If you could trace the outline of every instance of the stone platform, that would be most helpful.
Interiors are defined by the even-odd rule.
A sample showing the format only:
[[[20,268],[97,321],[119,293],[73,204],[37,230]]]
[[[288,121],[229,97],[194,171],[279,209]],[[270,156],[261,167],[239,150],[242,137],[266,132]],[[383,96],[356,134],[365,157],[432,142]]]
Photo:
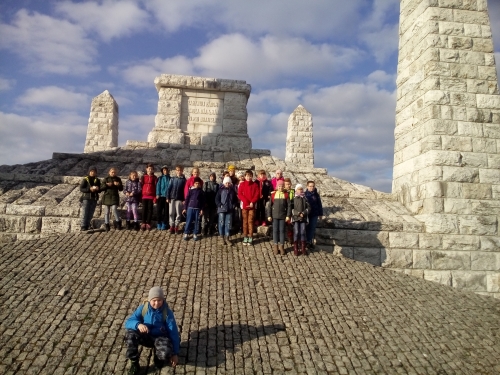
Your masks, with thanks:
[[[127,371],[122,337],[124,320],[145,296],[150,286],[161,285],[167,290],[167,301],[175,313],[181,334],[180,363],[176,369],[155,370],[149,349],[141,354],[142,374],[272,374],[500,374],[500,300],[454,289],[318,250],[306,257],[274,256],[267,238],[258,237],[255,247],[243,247],[239,237],[232,248],[220,247],[215,238],[204,238],[198,243],[182,241],[180,236],[154,231],[148,233],[112,231],[108,233],[71,233],[32,240],[0,244],[0,374],[121,374]]]

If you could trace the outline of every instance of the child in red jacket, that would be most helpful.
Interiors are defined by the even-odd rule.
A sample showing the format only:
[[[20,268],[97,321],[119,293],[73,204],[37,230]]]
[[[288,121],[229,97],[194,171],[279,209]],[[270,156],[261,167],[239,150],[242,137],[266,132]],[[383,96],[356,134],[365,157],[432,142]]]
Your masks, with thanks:
[[[142,215],[142,221],[141,230],[151,230],[151,222],[153,210],[153,205],[156,198],[156,190],[157,178],[154,174],[154,164],[147,164],[146,169],[146,174],[143,175],[141,179],[142,191],[142,204],[143,208]]]
[[[241,182],[238,187],[238,198],[240,199],[241,203],[243,227],[243,234],[244,236],[243,245],[253,245],[253,236],[255,208],[260,196],[259,184],[253,181],[253,174],[251,170],[247,170],[245,173],[245,181]]]

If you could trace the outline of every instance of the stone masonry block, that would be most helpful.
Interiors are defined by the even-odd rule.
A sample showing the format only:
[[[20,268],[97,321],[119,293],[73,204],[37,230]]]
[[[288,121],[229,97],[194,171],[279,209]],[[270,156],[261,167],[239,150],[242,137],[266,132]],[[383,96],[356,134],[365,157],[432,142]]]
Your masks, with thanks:
[[[471,266],[470,252],[444,251],[432,251],[431,253],[432,269],[443,270],[470,270]]]
[[[418,233],[393,232],[392,232],[389,232],[389,246],[392,248],[407,249],[411,249],[418,248],[419,237]]]
[[[381,255],[382,267],[395,268],[411,268],[413,264],[412,250],[389,248],[381,248]]]
[[[487,12],[469,11],[471,10],[453,9],[453,21],[462,23],[461,22],[469,24],[489,25],[489,18]]]
[[[444,234],[457,233],[459,232],[458,218],[454,215],[438,214],[425,214],[421,215],[416,215],[415,218],[425,223],[426,227],[426,231],[429,233],[440,233]]]
[[[455,167],[443,166],[443,181],[460,182],[475,183],[479,182],[479,169],[474,168],[460,167]]]
[[[451,272],[449,271],[443,271],[427,270],[428,269],[424,270],[424,279],[430,281],[436,282],[444,285],[451,286],[452,284]]]
[[[461,163],[464,165],[471,167],[481,167],[486,168],[488,163],[487,158],[487,154],[485,153],[468,152],[464,152],[462,153],[461,154],[462,158]]]
[[[413,268],[420,269],[431,269],[432,265],[432,262],[431,251],[427,250],[413,250],[412,254],[413,258],[412,262]]]
[[[479,270],[500,271],[500,252],[481,252],[471,252],[471,270]]]
[[[444,213],[449,214],[472,214],[472,200],[468,199],[446,198],[444,201]]]
[[[471,184],[465,183],[461,185],[461,197],[465,199],[492,199],[492,184]]]
[[[443,243],[442,248],[443,250],[464,251],[474,251],[480,249],[480,236],[460,235],[443,235]]]
[[[0,215],[0,232],[11,233],[20,233],[24,232],[25,228],[26,217],[24,216],[2,215]]]
[[[488,138],[496,138],[497,140],[497,149],[499,148],[498,143],[499,145],[498,139],[500,139],[500,125],[495,123],[493,124],[483,124],[483,128],[484,136]]]
[[[473,215],[464,215],[459,217],[459,226],[461,234],[480,235],[485,235],[494,236],[498,235],[498,220],[497,216],[489,216],[483,215],[479,216]]]
[[[357,247],[353,247],[353,259],[357,261],[365,262],[373,265],[380,266],[381,264],[381,248],[373,248]]]
[[[479,179],[482,184],[495,184],[500,182],[500,169],[479,169]]]
[[[39,233],[41,229],[42,223],[42,218],[40,217],[36,217],[28,216],[26,218],[25,233]]]
[[[493,292],[498,293],[500,292],[500,273],[496,273],[492,274],[487,274],[486,278],[487,290],[488,292],[493,293]]]
[[[470,271],[452,271],[452,280],[453,286],[459,289],[477,292],[480,291],[487,291],[486,282],[486,272]]]
[[[42,233],[69,233],[70,231],[72,218],[52,217],[42,217],[42,227],[41,229]]]
[[[481,236],[480,239],[480,247],[481,251],[499,251],[500,249],[500,237],[498,236]]]
[[[22,205],[11,204],[7,204],[5,213],[9,215],[30,216],[43,216],[45,212],[45,206]]]
[[[442,143],[442,149],[452,151],[460,151],[469,152],[473,151],[472,142],[472,138],[464,136],[453,136],[441,135]]]
[[[482,137],[483,137],[483,124],[479,123],[458,121],[458,127],[457,125],[458,130],[457,134],[461,136]]]
[[[473,139],[472,143],[474,152],[479,153],[488,153],[495,154],[497,151],[497,143],[495,139],[480,138],[478,139]]]
[[[378,231],[349,230],[346,230],[346,244],[355,247],[368,247],[372,248],[379,247],[377,248],[385,247],[389,247],[389,239],[388,232]]]
[[[495,95],[477,94],[476,99],[477,97],[477,107],[480,108],[496,109],[500,109],[500,95]]]

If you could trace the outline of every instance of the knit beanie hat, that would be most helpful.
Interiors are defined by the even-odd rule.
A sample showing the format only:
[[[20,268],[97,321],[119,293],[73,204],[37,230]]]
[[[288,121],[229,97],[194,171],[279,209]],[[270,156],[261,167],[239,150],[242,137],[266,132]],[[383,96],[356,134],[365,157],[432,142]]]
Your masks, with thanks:
[[[300,190],[298,189],[304,190],[303,187],[303,185],[301,184],[297,184],[295,188],[295,190]]]
[[[223,180],[223,184],[227,183],[231,183],[232,185],[232,181],[230,177],[226,176]]]
[[[92,172],[90,171],[95,171],[96,175],[97,173],[97,168],[95,166],[91,166],[89,169],[88,173]]]
[[[228,170],[235,170],[236,169],[234,165],[230,165],[228,168]]]
[[[151,288],[148,295],[148,301],[150,301],[154,298],[157,298],[164,299],[164,293],[161,287],[157,287],[157,286]]]
[[[242,171],[237,171],[239,172],[235,172],[237,173],[235,174],[237,178],[240,178],[244,176],[244,172]]]
[[[284,181],[282,180],[278,180],[280,181],[277,181],[276,185],[278,186],[282,185],[280,186],[284,185]]]
[[[193,181],[193,184],[198,182],[200,185],[202,182],[202,181],[200,177],[195,177]]]

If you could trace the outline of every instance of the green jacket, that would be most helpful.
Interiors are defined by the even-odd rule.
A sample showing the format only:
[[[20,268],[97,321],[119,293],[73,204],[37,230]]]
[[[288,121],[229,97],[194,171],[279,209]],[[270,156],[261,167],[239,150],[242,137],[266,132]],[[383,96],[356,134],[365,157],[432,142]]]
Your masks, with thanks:
[[[102,204],[108,206],[119,205],[120,199],[119,195],[119,191],[123,191],[123,187],[122,182],[120,178],[116,176],[114,177],[108,176],[102,180],[101,187],[101,191],[105,191],[102,197]],[[111,186],[106,185],[109,182],[114,182],[117,181],[120,183],[117,185],[112,184]]]

